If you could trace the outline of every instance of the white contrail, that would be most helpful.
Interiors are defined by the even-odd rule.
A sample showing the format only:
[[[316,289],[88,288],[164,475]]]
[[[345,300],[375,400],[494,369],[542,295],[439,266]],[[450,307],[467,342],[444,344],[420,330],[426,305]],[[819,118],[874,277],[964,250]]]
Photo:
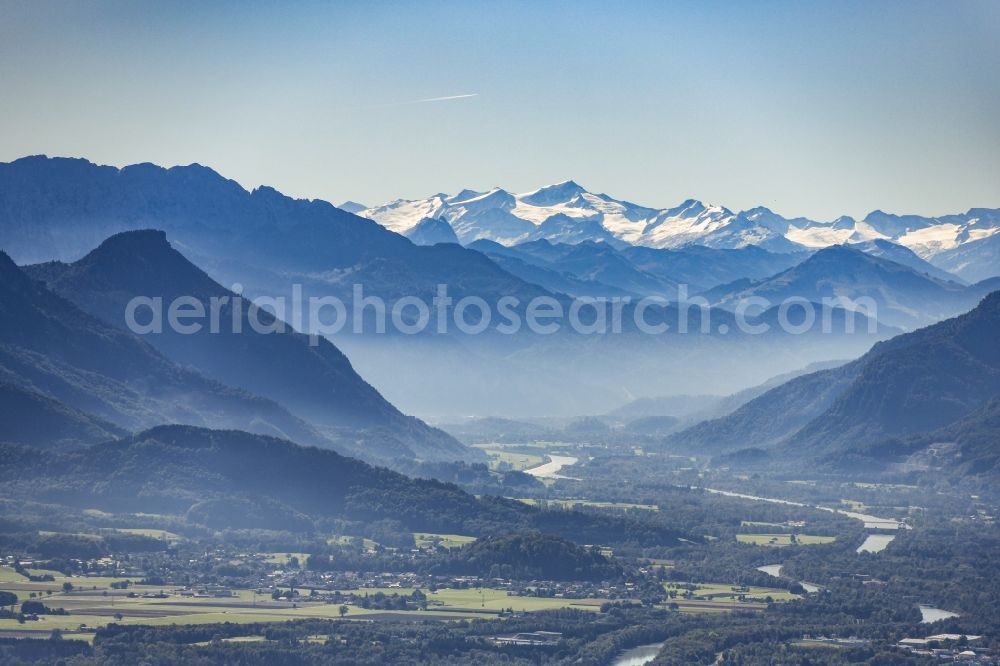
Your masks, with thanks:
[[[410,102],[404,102],[404,104],[409,104],[444,101],[467,98],[476,97],[480,93],[472,93],[468,94],[463,94],[455,95],[414,100]]]
[[[434,102],[438,102],[477,97],[480,93],[476,93],[462,94],[446,96],[427,98],[407,101],[378,105],[368,108],[385,108]]]

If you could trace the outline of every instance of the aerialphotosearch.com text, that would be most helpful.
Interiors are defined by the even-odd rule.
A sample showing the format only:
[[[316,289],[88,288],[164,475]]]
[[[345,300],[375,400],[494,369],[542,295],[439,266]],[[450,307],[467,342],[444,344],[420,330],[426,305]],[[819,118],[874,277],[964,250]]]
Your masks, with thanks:
[[[825,297],[818,302],[800,297],[785,298],[777,304],[758,296],[740,299],[721,308],[711,306],[704,297],[689,294],[686,285],[679,285],[675,299],[660,296],[632,297],[538,296],[524,301],[514,296],[502,296],[492,301],[471,294],[456,298],[449,294],[448,285],[439,284],[433,297],[403,296],[388,302],[380,296],[366,294],[362,284],[354,284],[348,300],[335,296],[303,296],[302,285],[293,285],[290,296],[260,296],[250,299],[242,296],[242,285],[235,284],[232,295],[214,296],[206,301],[193,296],[180,296],[168,301],[159,296],[136,296],[127,303],[124,314],[126,326],[137,335],[159,334],[166,330],[185,335],[204,333],[242,333],[245,325],[258,334],[283,333],[290,329],[309,334],[311,344],[318,344],[319,338],[340,333],[417,335],[425,333],[477,335],[491,330],[509,336],[526,330],[541,336],[568,330],[581,335],[602,335],[635,332],[650,335],[673,333],[728,334],[733,326],[742,334],[759,335],[772,330],[772,323],[788,334],[798,335],[809,332],[854,334],[857,315],[862,314],[862,333],[877,332],[877,304],[870,298]],[[713,326],[713,316],[725,319]],[[772,318],[761,314],[774,310]]]

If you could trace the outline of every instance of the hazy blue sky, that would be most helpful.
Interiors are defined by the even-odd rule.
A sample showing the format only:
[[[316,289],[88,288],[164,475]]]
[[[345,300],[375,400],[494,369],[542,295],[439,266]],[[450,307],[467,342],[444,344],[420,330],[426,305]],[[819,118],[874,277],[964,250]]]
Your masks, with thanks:
[[[206,164],[250,187],[268,183],[293,196],[374,202],[496,185],[520,191],[571,178],[592,189],[652,206],[670,206],[690,196],[740,209],[763,203],[782,213],[830,218],[842,213],[860,216],[872,209],[933,214],[1000,205],[1000,2],[767,2],[613,3],[601,2],[301,4],[293,13],[280,4],[48,2],[0,0],[0,161],[31,154],[82,156],[101,163]],[[415,99],[476,95],[417,104]]]

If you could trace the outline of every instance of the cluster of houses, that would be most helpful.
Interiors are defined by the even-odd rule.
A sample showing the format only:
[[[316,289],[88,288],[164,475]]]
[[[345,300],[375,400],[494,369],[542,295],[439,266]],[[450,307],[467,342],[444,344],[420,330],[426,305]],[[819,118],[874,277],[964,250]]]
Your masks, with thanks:
[[[231,588],[221,585],[217,585],[206,584],[192,587],[186,587],[179,591],[180,596],[199,598],[229,598],[239,596]]]
[[[922,638],[903,638],[897,642],[897,648],[918,655],[967,664],[986,665],[992,665],[997,663],[996,659],[983,648],[976,645],[982,642],[982,636],[951,634],[937,634]]]

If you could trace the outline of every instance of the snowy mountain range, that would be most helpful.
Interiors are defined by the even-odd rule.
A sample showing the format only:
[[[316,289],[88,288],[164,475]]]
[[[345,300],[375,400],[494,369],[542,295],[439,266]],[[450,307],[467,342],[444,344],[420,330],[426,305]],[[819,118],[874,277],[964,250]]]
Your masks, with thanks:
[[[724,249],[742,248],[753,245],[778,253],[806,251],[847,243],[871,244],[876,241],[888,241],[908,249],[931,264],[973,282],[1000,274],[1000,209],[973,208],[964,213],[935,217],[891,214],[876,210],[860,220],[845,216],[829,221],[784,217],[762,206],[739,212],[691,199],[673,208],[655,209],[589,191],[573,181],[567,181],[518,195],[497,187],[485,192],[464,190],[454,195],[439,193],[425,199],[394,201],[367,209],[351,201],[346,209],[420,242],[452,240],[442,221],[454,232],[454,239],[465,245],[484,238],[508,246],[544,239],[558,244],[601,240],[619,249],[628,245],[658,248],[676,248],[693,245]]]

